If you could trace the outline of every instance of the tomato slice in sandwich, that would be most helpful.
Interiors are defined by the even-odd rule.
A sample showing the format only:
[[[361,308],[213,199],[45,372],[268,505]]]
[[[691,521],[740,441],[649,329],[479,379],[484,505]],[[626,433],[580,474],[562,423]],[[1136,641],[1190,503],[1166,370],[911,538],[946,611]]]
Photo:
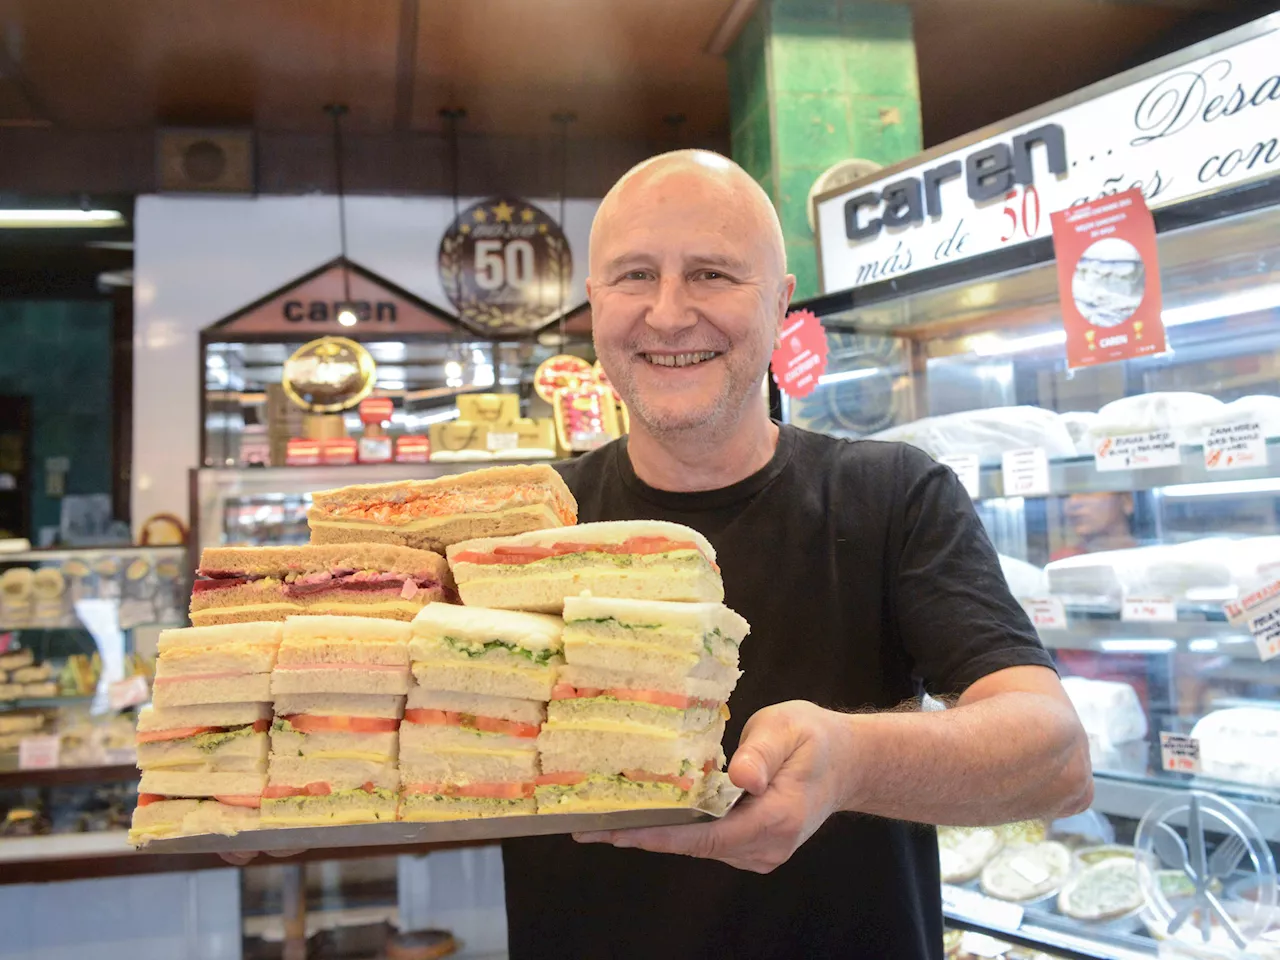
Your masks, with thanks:
[[[628,779],[637,782],[645,782],[662,783],[675,785],[686,791],[691,790],[694,778],[668,774],[656,774],[641,770],[623,770],[622,775]]]
[[[266,799],[279,799],[296,796],[322,796],[329,795],[332,791],[330,785],[325,782],[313,782],[301,787],[278,785],[270,785],[265,788],[262,797]]]
[[[214,799],[226,805],[233,806],[251,808],[260,808],[262,797],[255,795],[215,795]]]
[[[224,728],[215,726],[194,726],[182,728],[173,728],[166,730],[148,731],[144,732],[140,731],[136,734],[136,743],[140,744],[156,742],[163,742],[181,739],[206,733],[221,732]]]
[[[147,793],[138,793],[137,807],[144,807],[156,802],[167,800],[169,798],[163,795]]]
[[[371,733],[396,732],[399,726],[399,720],[392,718],[374,718],[343,716],[316,716],[304,714],[296,714],[284,717],[296,731],[303,733],[336,732]]]

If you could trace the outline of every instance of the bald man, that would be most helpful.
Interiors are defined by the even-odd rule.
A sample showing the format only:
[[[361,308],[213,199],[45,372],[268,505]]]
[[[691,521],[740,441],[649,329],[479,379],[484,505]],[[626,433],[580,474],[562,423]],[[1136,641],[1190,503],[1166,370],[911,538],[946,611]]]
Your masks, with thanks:
[[[583,521],[660,518],[692,526],[712,540],[722,566],[727,602],[751,623],[725,741],[730,776],[749,796],[715,824],[509,841],[503,844],[511,960],[579,958],[862,958],[942,958],[942,924],[935,824],[977,825],[1070,814],[1088,807],[1092,792],[1086,738],[1034,630],[1004,584],[995,554],[955,474],[910,446],[833,439],[770,421],[763,380],[793,289],[776,214],[760,186],[730,160],[698,150],[652,158],[623,177],[602,202],[592,228],[588,287],[597,355],[631,410],[631,435],[564,466]],[[901,708],[926,690],[955,700],[945,713]]]

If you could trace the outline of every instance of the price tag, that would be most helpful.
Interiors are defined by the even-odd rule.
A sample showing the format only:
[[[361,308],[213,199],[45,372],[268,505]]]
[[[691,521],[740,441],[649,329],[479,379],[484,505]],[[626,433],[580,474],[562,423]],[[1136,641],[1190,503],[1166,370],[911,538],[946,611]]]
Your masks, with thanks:
[[[961,937],[960,948],[962,953],[977,957],[990,958],[1003,958],[1012,945],[984,934],[966,930]]]
[[[362,463],[377,463],[390,462],[393,458],[393,439],[389,436],[366,436],[359,437],[358,444],[358,460]]]
[[[1217,471],[1263,466],[1267,466],[1266,438],[1257,420],[1247,420],[1210,427],[1203,448],[1206,470]]]
[[[1040,864],[1024,856],[1011,858],[1008,866],[1028,883],[1034,886],[1039,886],[1049,879],[1050,873]]]
[[[1160,735],[1162,766],[1165,771],[1199,774],[1200,770],[1200,748],[1199,741],[1191,737],[1162,731]]]
[[[614,438],[606,432],[596,431],[575,431],[570,434],[570,448],[574,451],[591,451],[608,443]]]
[[[980,492],[980,468],[979,457],[975,454],[955,454],[938,457],[938,462],[952,468],[971,499],[978,499]]]
[[[1002,456],[1002,468],[1003,490],[1005,496],[1047,496],[1050,492],[1050,484],[1047,453],[1043,448],[1026,448],[1005,452]]]
[[[1065,630],[1068,626],[1067,614],[1062,600],[1057,597],[1025,597],[1020,599],[1021,604],[1037,630],[1044,629]]]
[[[1240,626],[1276,605],[1280,605],[1280,580],[1276,580],[1248,594],[1236,601],[1227,602],[1222,607],[1232,626]]]
[[[1015,931],[1020,927],[1024,915],[1023,908],[1015,904],[989,898],[976,891],[968,890],[945,883],[941,885],[944,909],[950,914],[968,919],[985,926],[1001,930]]]
[[[1100,441],[1095,448],[1095,467],[1100,472],[1180,466],[1181,460],[1177,442],[1171,430],[1163,430],[1109,437]]]
[[[55,735],[34,735],[21,738],[19,742],[19,770],[51,769],[59,767],[60,737]]]
[[[515,432],[498,432],[490,430],[487,435],[486,444],[488,451],[503,451],[517,449],[519,445],[519,434]]]
[[[106,747],[103,752],[103,764],[110,766],[135,764],[137,757],[136,749],[132,747]]]
[[[1280,600],[1249,620],[1249,629],[1258,647],[1260,659],[1265,662],[1280,656]]]
[[[1123,602],[1121,612],[1121,620],[1131,622],[1176,622],[1178,618],[1176,601],[1169,597],[1126,597]]]
[[[136,674],[128,678],[111,683],[107,691],[108,704],[111,709],[119,711],[145,703],[150,699],[150,690],[146,678],[140,674]]]

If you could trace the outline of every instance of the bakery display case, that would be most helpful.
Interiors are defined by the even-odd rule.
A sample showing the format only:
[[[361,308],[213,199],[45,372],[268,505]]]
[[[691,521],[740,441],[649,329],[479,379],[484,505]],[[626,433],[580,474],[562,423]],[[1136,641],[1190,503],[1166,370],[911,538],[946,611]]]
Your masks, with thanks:
[[[30,551],[0,555],[0,876],[21,878],[35,865],[55,870],[72,861],[105,861],[131,853],[125,838],[137,797],[132,708],[148,698],[158,630],[185,623],[189,580],[184,547],[154,546]]]
[[[1280,578],[1280,254],[1265,238],[1280,236],[1280,209],[1265,202],[1280,195],[1280,183],[1254,192],[1257,208],[1162,232],[1159,241],[1169,353],[1070,371],[1064,356],[1053,262],[933,287],[925,275],[906,294],[872,288],[803,303],[821,316],[829,343],[829,365],[812,395],[783,401],[786,420],[840,436],[905,441],[950,464],[968,487],[1014,592],[1032,616],[1089,734],[1097,791],[1092,811],[1069,821],[989,830],[941,830],[946,909],[952,921],[998,939],[1093,957],[1153,957],[1169,935],[1189,956],[1280,957],[1275,858],[1280,850],[1280,669],[1265,624],[1231,616],[1234,606]],[[1136,436],[1166,436],[1164,456],[1154,464],[1112,462],[1107,444]],[[1257,437],[1242,465],[1214,462],[1215,437],[1249,423]]]
[[[911,443],[953,469],[973,500],[1011,587],[1049,649],[1088,735],[1096,789],[1091,810],[1064,820],[976,829],[940,828],[939,841],[949,956],[1017,956],[1033,950],[1090,958],[1188,957],[1245,960],[1280,957],[1280,907],[1275,863],[1280,851],[1280,247],[1280,186],[1273,141],[1254,146],[1260,125],[1280,121],[1280,102],[1255,97],[1253,115],[1196,108],[1182,82],[1226,70],[1242,90],[1270,89],[1280,48],[1280,16],[1271,15],[813,198],[819,265],[826,293],[804,304],[825,326],[828,360],[808,395],[780,398],[784,420],[834,435]],[[1090,205],[1108,208],[1090,227],[1115,248],[1117,223],[1138,218],[1146,231],[1123,257],[1075,255],[1070,242]]]

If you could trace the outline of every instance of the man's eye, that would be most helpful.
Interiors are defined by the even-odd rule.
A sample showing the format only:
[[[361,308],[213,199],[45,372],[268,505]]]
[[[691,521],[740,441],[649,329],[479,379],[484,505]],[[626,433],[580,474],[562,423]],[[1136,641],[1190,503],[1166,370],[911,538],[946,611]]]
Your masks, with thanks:
[[[698,272],[697,277],[698,279],[707,280],[716,280],[727,279],[726,275],[718,271],[712,270],[704,270]]]
[[[650,275],[648,271],[642,270],[632,270],[624,274],[622,279],[627,280],[644,280],[648,279]]]

